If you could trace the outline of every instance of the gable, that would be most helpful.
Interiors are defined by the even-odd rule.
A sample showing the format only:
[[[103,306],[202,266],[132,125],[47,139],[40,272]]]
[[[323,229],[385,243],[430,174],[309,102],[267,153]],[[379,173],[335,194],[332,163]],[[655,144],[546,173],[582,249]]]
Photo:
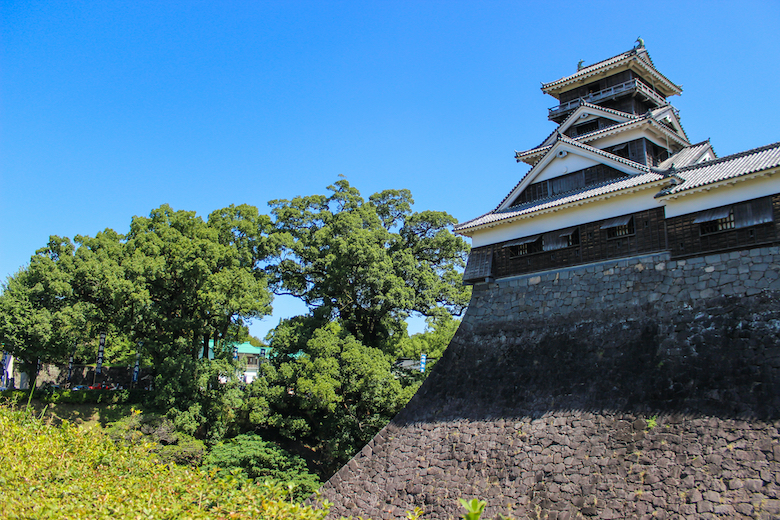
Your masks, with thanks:
[[[561,124],[558,130],[560,133],[565,134],[572,128],[585,124],[592,123],[600,119],[607,120],[608,126],[625,122],[630,120],[637,119],[637,116],[610,109],[605,109],[596,105],[584,103],[579,107],[565,120]],[[577,132],[581,135],[586,132]]]
[[[592,147],[577,142],[557,133],[558,140],[543,157],[528,173],[496,209],[500,210],[516,204],[522,192],[535,183],[546,181],[598,166],[603,165],[618,172],[629,175],[634,175],[650,171],[642,165]],[[539,198],[535,196],[530,199],[535,200]]]
[[[552,133],[536,148],[540,148],[551,145],[556,141],[557,133],[566,134],[574,127],[593,122],[599,119],[608,120],[608,126],[622,123],[639,118],[635,115],[622,112],[613,109],[609,109],[583,102],[581,105],[560,124],[557,130]],[[606,127],[601,124],[601,128]],[[578,134],[582,135],[583,131]]]
[[[670,105],[668,105],[652,111],[652,115],[657,121],[670,129],[678,135],[686,140],[688,140],[687,134],[682,126],[678,115],[675,109]]]
[[[566,150],[560,150],[555,155],[553,160],[538,172],[534,179],[535,182],[551,179],[588,168],[601,163],[591,158]]]

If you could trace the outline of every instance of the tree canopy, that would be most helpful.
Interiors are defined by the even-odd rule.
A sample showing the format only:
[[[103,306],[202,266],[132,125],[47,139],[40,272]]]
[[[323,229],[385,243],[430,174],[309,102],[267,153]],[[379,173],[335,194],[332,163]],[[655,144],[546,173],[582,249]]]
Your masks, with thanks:
[[[338,179],[325,193],[272,201],[270,216],[249,205],[230,206],[213,212],[205,220],[193,212],[162,205],[147,216],[134,216],[125,235],[108,228],[94,236],[78,235],[72,240],[55,236],[31,258],[31,263],[5,282],[0,300],[0,341],[34,373],[40,362],[65,363],[72,352],[83,361],[93,361],[98,334],[107,333],[106,360],[129,364],[138,352],[154,371],[154,406],[179,430],[213,445],[245,433],[235,445],[251,444],[271,459],[301,454],[323,477],[334,471],[391,419],[417,389],[424,375],[397,369],[396,360],[428,354],[434,363],[447,346],[471,293],[460,281],[468,244],[450,231],[456,220],[442,211],[412,211],[413,198],[408,190],[385,190],[365,198],[344,179]],[[241,362],[232,358],[232,344],[249,338],[247,323],[270,313],[273,293],[293,295],[309,306],[307,314],[283,320],[266,338],[273,353],[249,386],[240,381]],[[409,337],[405,320],[413,314],[428,317],[430,331]],[[278,443],[279,448],[266,448],[265,441]],[[289,464],[300,470],[299,458]],[[246,460],[235,464],[247,470]]]
[[[347,332],[363,343],[391,353],[406,330],[405,320],[412,312],[428,316],[445,313],[460,314],[467,304],[470,294],[469,289],[461,285],[461,271],[468,248],[464,240],[449,231],[456,221],[446,213],[430,211],[411,212],[412,198],[409,190],[386,190],[371,196],[367,202],[344,178],[328,188],[331,194],[305,196],[292,199],[271,201],[276,233],[280,234],[280,260],[269,267],[273,291],[282,294],[290,294],[300,298],[312,309],[312,315],[322,323],[337,319]]]

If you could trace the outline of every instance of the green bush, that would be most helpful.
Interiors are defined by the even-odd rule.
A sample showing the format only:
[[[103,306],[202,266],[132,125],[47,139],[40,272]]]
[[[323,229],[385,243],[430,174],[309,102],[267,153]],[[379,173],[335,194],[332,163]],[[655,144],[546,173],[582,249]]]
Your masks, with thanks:
[[[106,428],[106,433],[116,442],[134,444],[151,443],[150,450],[158,455],[161,462],[166,463],[174,463],[187,466],[198,466],[202,463],[205,452],[205,443],[177,430],[175,426],[166,416],[150,413],[143,413],[134,409],[130,415],[112,423]]]
[[[267,480],[286,485],[292,484],[294,496],[299,499],[303,499],[310,495],[319,488],[320,484],[318,477],[308,472],[305,461],[301,457],[291,454],[274,443],[263,440],[260,436],[251,434],[244,434],[214,446],[204,460],[204,468],[215,471],[219,474],[234,474],[235,470],[240,470],[243,476],[262,482]]]
[[[169,464],[161,464],[148,443],[116,444],[98,428],[82,429],[64,421],[58,428],[25,411],[15,411],[6,406],[0,406],[0,430],[3,440],[0,444],[0,458],[3,462],[3,470],[0,474],[2,497],[0,501],[0,518],[71,519],[76,520],[185,518],[190,519],[206,519],[229,518],[236,519],[323,520],[327,513],[327,503],[320,510],[295,503],[281,485],[269,484],[258,485],[243,478],[236,473],[219,478],[200,470]]]

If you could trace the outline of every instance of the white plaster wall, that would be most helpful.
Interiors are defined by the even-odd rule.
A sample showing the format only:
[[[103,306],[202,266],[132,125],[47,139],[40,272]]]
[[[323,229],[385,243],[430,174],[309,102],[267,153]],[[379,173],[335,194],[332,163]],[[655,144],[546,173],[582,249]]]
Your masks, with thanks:
[[[666,197],[661,199],[665,204],[665,217],[669,218],[745,201],[774,194],[780,193],[780,175],[764,176],[730,185],[723,185],[698,192],[684,195],[677,198]]]
[[[602,220],[627,214],[659,207],[662,203],[653,197],[658,192],[658,188],[645,190],[631,194],[625,194],[582,205],[519,220],[483,230],[476,231],[472,236],[472,247],[478,247],[569,227],[589,222]]]
[[[563,158],[555,157],[537,176],[532,179],[532,182],[538,182],[581,170],[599,164],[594,159],[587,158],[570,151]]]

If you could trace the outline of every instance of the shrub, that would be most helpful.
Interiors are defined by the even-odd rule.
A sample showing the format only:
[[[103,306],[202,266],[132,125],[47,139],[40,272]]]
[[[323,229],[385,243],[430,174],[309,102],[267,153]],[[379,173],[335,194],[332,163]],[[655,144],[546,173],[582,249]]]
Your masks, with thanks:
[[[150,451],[157,454],[162,463],[174,463],[187,466],[199,466],[202,462],[205,451],[204,443],[184,433],[176,431],[174,425],[167,417],[151,413],[143,413],[134,409],[130,415],[112,423],[106,428],[106,433],[116,442],[122,442],[130,444],[138,444],[149,443]]]
[[[0,502],[0,518],[73,519],[126,519],[177,518],[200,519],[232,518],[237,519],[324,520],[328,506],[318,509],[294,503],[282,486],[271,484],[258,485],[243,478],[236,473],[217,478],[200,470],[159,462],[148,443],[116,444],[99,429],[81,429],[67,422],[56,428],[25,411],[15,411],[6,406],[0,406],[0,430],[4,439],[0,444],[0,460],[4,460],[0,480],[3,498]]]
[[[303,499],[310,495],[320,487],[319,479],[314,475],[308,472],[305,462],[301,457],[291,454],[274,443],[263,440],[259,435],[245,434],[214,446],[204,460],[204,467],[220,474],[233,474],[238,469],[245,477],[262,482],[269,480],[283,485],[293,484],[293,493],[296,498]]]

